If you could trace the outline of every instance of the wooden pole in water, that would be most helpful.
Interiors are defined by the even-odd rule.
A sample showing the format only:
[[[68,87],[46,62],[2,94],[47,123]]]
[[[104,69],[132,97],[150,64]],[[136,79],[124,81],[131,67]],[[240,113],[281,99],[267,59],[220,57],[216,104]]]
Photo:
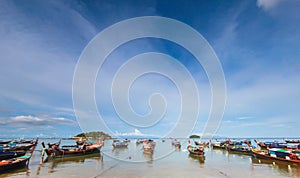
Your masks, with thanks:
[[[42,165],[44,157],[45,150],[46,148],[44,142],[41,143],[43,147],[41,155],[40,164],[41,165]]]

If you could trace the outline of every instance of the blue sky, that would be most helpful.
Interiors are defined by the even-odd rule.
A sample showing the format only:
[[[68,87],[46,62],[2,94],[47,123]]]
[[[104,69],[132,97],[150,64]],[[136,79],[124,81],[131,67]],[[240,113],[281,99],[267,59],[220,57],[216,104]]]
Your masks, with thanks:
[[[35,136],[46,137],[67,137],[81,132],[73,110],[72,93],[72,84],[74,71],[80,55],[85,47],[93,37],[106,28],[120,21],[130,18],[144,16],[161,16],[175,19],[189,25],[203,35],[215,51],[222,65],[225,76],[227,88],[227,103],[222,122],[216,134],[223,136],[257,137],[290,136],[299,137],[300,113],[300,52],[299,48],[300,36],[300,18],[298,10],[300,6],[300,1],[279,0],[235,1],[200,1],[194,2],[174,1],[42,1],[0,1],[0,84],[0,119],[1,137],[31,137]],[[191,54],[181,47],[166,40],[152,39],[141,39],[132,41],[120,47],[110,55],[99,73],[95,87],[97,104],[99,111],[112,131],[125,135],[140,135],[144,134],[155,135],[160,135],[170,129],[176,123],[174,119],[178,113],[178,92],[171,81],[164,77],[154,74],[147,75],[136,81],[132,87],[131,101],[133,107],[137,113],[142,114],[149,112],[148,99],[152,92],[159,92],[163,94],[168,104],[165,117],[159,124],[147,129],[130,127],[119,120],[114,110],[109,93],[111,81],[117,69],[131,57],[144,52],[158,52],[165,53],[175,58],[187,68],[196,81],[199,92],[201,105],[199,119],[193,132],[201,134],[209,113],[211,95],[209,82],[201,65],[197,63]]]

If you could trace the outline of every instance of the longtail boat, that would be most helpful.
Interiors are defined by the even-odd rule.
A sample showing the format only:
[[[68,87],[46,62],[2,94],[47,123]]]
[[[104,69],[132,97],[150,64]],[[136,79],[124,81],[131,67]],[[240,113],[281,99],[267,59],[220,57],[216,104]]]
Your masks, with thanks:
[[[34,140],[33,139],[29,140],[21,139],[19,140],[19,144],[25,144],[30,143],[34,143]]]
[[[145,141],[142,139],[138,139],[136,142],[137,146],[139,144],[141,144]]]
[[[190,154],[195,155],[204,155],[204,147],[202,147],[196,146],[188,145],[187,150],[188,150]]]
[[[284,141],[287,143],[300,143],[300,140],[289,140],[285,139]]]
[[[254,139],[255,144],[256,142],[258,146],[262,149],[267,150],[269,148],[287,148],[287,145],[285,143],[275,142],[259,142],[255,140]]]
[[[16,152],[10,151],[2,151],[4,152],[0,152],[0,160],[4,160],[13,158],[23,156],[26,154],[26,151],[14,151]]]
[[[22,139],[18,140],[13,140],[9,143],[14,144],[25,144],[34,143],[34,140],[32,139],[28,140]]]
[[[235,146],[228,149],[227,150],[232,153],[240,153],[250,155],[251,153],[251,151],[249,147],[247,146],[242,145],[240,146]]]
[[[143,147],[144,153],[151,153],[149,154],[153,153],[156,145],[156,141],[155,143],[154,141],[150,139],[148,140],[144,140]]]
[[[226,143],[227,142],[222,142],[218,141],[214,143],[212,143],[212,148],[215,149],[225,149]]]
[[[0,143],[0,145],[2,145],[10,143],[12,140],[7,140],[5,141],[1,140]]]
[[[176,148],[181,148],[181,144],[179,140],[178,142],[176,139],[172,141],[172,145]]]
[[[28,166],[30,159],[36,147],[36,144],[31,150],[29,155],[26,155],[15,158],[8,159],[6,160],[2,160],[0,163],[0,174],[3,173],[8,172],[12,170],[23,168]]]
[[[250,155],[251,153],[251,149],[250,151],[251,145],[251,141],[238,141],[236,142],[231,142],[225,146],[225,147],[228,152],[235,153],[240,153]]]
[[[27,166],[30,158],[30,156],[22,156],[20,157],[14,158],[6,160],[1,161],[0,164],[0,173],[2,173],[10,171],[16,169],[22,168]]]
[[[260,158],[274,161],[278,162],[282,162],[300,166],[300,156],[299,151],[293,151],[281,149],[272,148],[274,149],[263,150],[253,149],[251,149],[252,155],[253,156],[256,158]]]
[[[1,151],[17,151],[22,150],[27,151],[36,146],[38,142],[38,137],[35,142],[28,144],[24,145],[24,144],[19,145],[15,144],[10,144],[10,143],[0,148]]]
[[[112,148],[123,148],[128,146],[128,143],[123,141],[122,142],[119,140],[113,140],[112,146],[114,147]]]
[[[126,138],[127,139],[125,139],[122,141],[126,143],[130,142],[130,140]]]
[[[188,140],[188,144],[187,149],[188,150],[190,154],[199,156],[204,155],[204,150],[205,148],[208,144],[204,146],[194,146],[190,144],[190,140]]]
[[[72,145],[62,146],[60,149],[59,147],[53,148],[46,148],[44,143],[43,142],[41,143],[43,147],[42,156],[44,153],[44,152],[49,156],[53,158],[60,158],[74,156],[81,156],[90,154],[99,153],[101,148],[104,144],[104,142],[90,144],[88,145]]]

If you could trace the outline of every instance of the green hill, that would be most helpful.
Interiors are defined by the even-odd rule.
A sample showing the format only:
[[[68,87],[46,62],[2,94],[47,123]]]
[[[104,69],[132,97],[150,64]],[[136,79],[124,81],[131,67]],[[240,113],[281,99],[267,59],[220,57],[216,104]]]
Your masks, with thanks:
[[[93,132],[81,133],[76,135],[75,138],[81,137],[85,138],[100,139],[104,140],[111,139],[111,136],[101,131],[96,131],[98,132]]]

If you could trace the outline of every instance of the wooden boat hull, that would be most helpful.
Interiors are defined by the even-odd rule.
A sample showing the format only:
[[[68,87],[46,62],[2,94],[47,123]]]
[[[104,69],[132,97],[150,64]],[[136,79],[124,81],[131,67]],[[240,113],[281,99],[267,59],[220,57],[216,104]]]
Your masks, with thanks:
[[[204,155],[204,151],[200,152],[194,152],[189,150],[189,152],[191,155],[195,155],[202,156]]]
[[[225,147],[223,146],[212,145],[212,148],[215,149],[225,149]]]
[[[11,142],[11,140],[7,141],[0,141],[0,145],[2,145],[7,144]]]
[[[295,144],[299,143],[300,145],[300,140],[285,140],[286,143],[295,143]]]
[[[300,166],[300,160],[290,160],[278,157],[273,157],[266,154],[262,154],[257,151],[256,151],[252,149],[251,152],[253,157],[258,158],[270,160],[278,162],[291,164],[295,165]]]
[[[3,173],[8,172],[12,170],[23,168],[27,166],[28,166],[28,164],[33,152],[34,152],[36,146],[34,146],[30,152],[30,155],[27,155],[19,157],[6,160],[2,160],[0,163],[0,173]],[[37,144],[38,140],[38,138],[35,143],[35,145]]]
[[[22,168],[26,167],[28,162],[29,162],[29,159],[25,159],[14,163],[8,164],[1,164],[0,162],[0,173],[3,173],[8,172],[13,170]]]
[[[175,148],[179,148],[180,150],[181,146],[181,143],[178,141],[173,141],[172,144]]]
[[[209,145],[209,143],[203,142],[202,143],[197,141],[194,141],[195,145],[199,146],[208,147]]]
[[[240,154],[251,155],[251,151],[249,150],[242,150],[233,148],[229,148],[231,149],[228,149],[229,153],[235,153]]]
[[[118,145],[112,144],[113,148],[127,148],[128,146],[128,144],[120,144]]]
[[[187,149],[191,155],[196,155],[200,156],[204,155],[204,148],[200,148],[194,149],[196,148],[189,145],[187,148]]]
[[[8,151],[18,151],[22,150],[26,151],[30,150],[38,144],[38,139],[35,139],[37,140],[33,143],[28,144],[26,145],[16,146],[9,148],[3,148],[3,150]]]
[[[113,148],[124,148],[128,146],[128,143],[124,141],[114,140],[112,144]]]
[[[79,151],[73,150],[67,150],[59,149],[55,149],[49,148],[51,149],[45,149],[45,151],[47,155],[52,157],[55,158],[71,157],[76,156],[82,156],[91,154],[100,153],[100,149],[96,148],[87,150],[77,150]]]
[[[0,160],[4,160],[18,157],[23,156],[26,154],[26,151],[21,151],[17,152],[0,152]]]

